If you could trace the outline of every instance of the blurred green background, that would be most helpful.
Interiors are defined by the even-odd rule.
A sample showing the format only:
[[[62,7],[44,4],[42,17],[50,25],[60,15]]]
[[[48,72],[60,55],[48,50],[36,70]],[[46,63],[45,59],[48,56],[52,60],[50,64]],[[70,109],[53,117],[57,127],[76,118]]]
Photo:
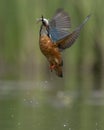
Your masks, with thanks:
[[[27,129],[36,130],[89,130],[104,130],[104,86],[104,7],[104,0],[57,0],[53,1],[45,0],[0,0],[0,130],[29,130]],[[36,19],[41,17],[42,13],[46,18],[50,19],[54,13],[57,8],[64,8],[66,12],[68,12],[71,18],[72,31],[85,19],[88,14],[93,14],[81,32],[80,36],[74,45],[69,49],[63,52],[64,66],[63,70],[64,72],[64,77],[61,79],[54,74],[56,73],[50,73],[48,63],[46,59],[41,53],[39,47],[39,34],[40,24],[36,24]]]

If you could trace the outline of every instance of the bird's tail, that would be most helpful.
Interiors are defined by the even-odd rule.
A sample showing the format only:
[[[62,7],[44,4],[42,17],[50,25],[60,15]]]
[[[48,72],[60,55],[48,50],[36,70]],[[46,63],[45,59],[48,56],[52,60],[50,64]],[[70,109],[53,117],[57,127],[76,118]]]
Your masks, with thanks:
[[[58,66],[55,68],[56,74],[56,75],[62,78],[63,77],[62,66]]]

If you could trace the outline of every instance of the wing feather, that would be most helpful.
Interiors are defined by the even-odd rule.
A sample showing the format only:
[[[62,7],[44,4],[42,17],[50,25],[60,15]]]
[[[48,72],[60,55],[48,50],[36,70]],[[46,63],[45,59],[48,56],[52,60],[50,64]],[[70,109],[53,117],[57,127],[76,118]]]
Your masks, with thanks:
[[[80,32],[84,25],[88,20],[90,17],[90,15],[88,15],[80,26],[77,27],[74,31],[63,38],[57,41],[57,43],[56,43],[59,49],[62,50],[70,47],[75,41],[78,37],[80,33]]]
[[[71,22],[69,21],[71,21],[69,15],[62,9],[58,9],[55,14],[52,18],[49,23],[49,32],[51,36],[51,37],[54,42],[64,37],[69,34],[69,30],[71,26]]]

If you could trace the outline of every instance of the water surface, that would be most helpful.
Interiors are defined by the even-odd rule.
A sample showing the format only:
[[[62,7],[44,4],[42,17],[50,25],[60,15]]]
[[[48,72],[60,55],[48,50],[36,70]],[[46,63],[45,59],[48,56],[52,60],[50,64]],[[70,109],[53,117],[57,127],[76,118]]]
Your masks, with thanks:
[[[104,92],[102,91],[92,91],[87,95],[85,95],[83,91],[73,91],[58,89],[54,87],[53,88],[50,86],[50,82],[46,81],[39,82],[27,81],[0,81],[0,130],[53,130],[104,130]]]

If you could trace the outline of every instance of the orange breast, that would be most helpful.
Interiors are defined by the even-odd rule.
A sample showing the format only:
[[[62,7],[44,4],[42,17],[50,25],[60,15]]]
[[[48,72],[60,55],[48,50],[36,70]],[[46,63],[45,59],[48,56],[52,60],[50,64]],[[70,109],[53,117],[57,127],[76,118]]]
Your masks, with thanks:
[[[52,43],[51,39],[47,36],[41,36],[40,39],[40,48],[43,54],[45,55],[45,54],[50,52],[50,50],[52,47]]]
[[[56,64],[60,64],[62,60],[61,57],[61,52],[60,54],[59,50],[48,36],[41,36],[40,39],[40,49],[42,52],[47,58],[50,63],[54,64],[58,63]]]

